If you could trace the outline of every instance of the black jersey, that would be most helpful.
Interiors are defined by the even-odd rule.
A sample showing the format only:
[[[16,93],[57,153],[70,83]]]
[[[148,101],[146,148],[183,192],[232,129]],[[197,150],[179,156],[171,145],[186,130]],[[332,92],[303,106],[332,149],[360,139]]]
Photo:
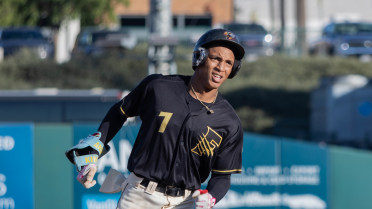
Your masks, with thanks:
[[[120,108],[121,112],[127,117],[138,116],[142,119],[142,124],[133,147],[128,164],[128,170],[140,176],[166,184],[189,189],[199,189],[201,183],[207,179],[210,172],[226,174],[241,172],[242,158],[243,132],[240,120],[229,103],[219,94],[214,104],[207,104],[215,112],[211,115],[200,102],[192,97],[188,92],[188,84],[191,77],[176,75],[167,76],[157,75],[151,75],[146,78],[130,93],[123,99]]]

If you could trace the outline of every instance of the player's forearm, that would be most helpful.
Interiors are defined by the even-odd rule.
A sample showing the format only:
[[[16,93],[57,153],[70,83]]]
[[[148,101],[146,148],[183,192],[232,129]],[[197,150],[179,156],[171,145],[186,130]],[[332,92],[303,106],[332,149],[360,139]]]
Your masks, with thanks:
[[[98,129],[98,131],[102,133],[102,136],[100,140],[105,144],[112,140],[112,139],[117,133],[119,131],[126,120],[126,117],[121,114],[120,109],[121,102],[118,102],[110,108],[106,115],[102,121]]]
[[[208,183],[207,189],[211,195],[215,198],[216,198],[216,202],[220,201],[225,195],[228,191],[230,187],[231,183],[230,180],[231,174],[212,174],[211,178]]]

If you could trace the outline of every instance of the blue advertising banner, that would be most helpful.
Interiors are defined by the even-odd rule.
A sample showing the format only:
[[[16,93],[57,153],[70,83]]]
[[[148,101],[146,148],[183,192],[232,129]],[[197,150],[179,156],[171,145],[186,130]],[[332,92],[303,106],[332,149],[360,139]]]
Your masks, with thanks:
[[[278,186],[272,182],[272,179],[268,178],[265,172],[273,173],[277,172],[278,167],[277,154],[278,154],[276,140],[273,139],[275,138],[251,136],[246,134],[244,135],[243,154],[243,159],[242,174],[233,174],[231,177],[231,188],[224,198],[214,207],[217,208],[244,208],[261,207],[268,208],[273,207],[275,208],[279,205],[276,203]]]
[[[232,175],[231,188],[226,195],[214,208],[235,208],[239,209],[244,208],[276,209],[280,208],[322,209],[329,208],[328,201],[327,172],[327,149],[313,144],[299,142],[260,135],[245,133],[244,137],[243,158],[243,170],[242,174]]]
[[[0,209],[34,209],[34,180],[33,137],[33,126],[29,124],[0,124],[0,203]]]
[[[120,198],[120,194],[112,195],[105,194],[99,193],[101,194],[87,194],[82,196],[82,206],[81,204],[82,209],[115,209],[117,205],[118,199]]]
[[[281,180],[281,186],[282,202],[283,208],[297,208],[322,209],[329,208],[328,201],[328,187],[327,183],[328,169],[328,150],[324,147],[320,147],[316,144],[302,143],[297,141],[283,140],[281,143],[281,164],[283,180]]]
[[[140,127],[140,124],[136,123],[126,123],[109,144],[111,148],[109,152],[99,160],[97,165],[98,169],[95,178],[98,184],[88,190],[83,187],[78,181],[74,181],[74,209],[115,209],[117,205],[117,202],[120,197],[120,193],[114,194],[108,194],[100,193],[99,190],[111,167],[123,173],[128,176],[127,164],[131,150]],[[100,124],[74,124],[74,143],[77,144],[81,138],[82,139],[95,132]],[[75,168],[74,175],[76,178],[77,172]]]

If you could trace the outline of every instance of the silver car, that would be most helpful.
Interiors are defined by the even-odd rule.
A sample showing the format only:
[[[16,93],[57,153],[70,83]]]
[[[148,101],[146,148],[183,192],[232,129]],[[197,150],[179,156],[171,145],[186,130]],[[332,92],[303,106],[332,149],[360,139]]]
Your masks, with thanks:
[[[244,24],[246,23],[232,23],[228,24],[223,24],[222,26],[223,28],[231,31],[237,35],[241,43],[245,49],[247,55],[269,56],[273,55],[277,48],[276,44],[275,44],[273,35],[268,32],[262,25],[254,23]]]
[[[330,55],[349,56],[353,56],[372,55],[372,23],[366,22],[340,22],[336,23],[331,23],[325,26],[322,31],[322,36],[317,40],[309,44],[309,53],[316,55]]]

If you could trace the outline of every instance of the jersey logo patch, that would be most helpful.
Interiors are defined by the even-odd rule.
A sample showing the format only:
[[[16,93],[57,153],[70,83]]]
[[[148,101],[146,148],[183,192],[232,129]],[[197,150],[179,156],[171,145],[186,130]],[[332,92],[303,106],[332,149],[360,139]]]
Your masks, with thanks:
[[[221,142],[222,142],[222,138],[218,133],[208,126],[207,127],[207,133],[202,133],[199,137],[201,138],[200,139],[195,147],[191,149],[192,152],[200,156],[204,156],[203,155],[210,157],[208,156],[213,156],[215,148],[220,146]]]

